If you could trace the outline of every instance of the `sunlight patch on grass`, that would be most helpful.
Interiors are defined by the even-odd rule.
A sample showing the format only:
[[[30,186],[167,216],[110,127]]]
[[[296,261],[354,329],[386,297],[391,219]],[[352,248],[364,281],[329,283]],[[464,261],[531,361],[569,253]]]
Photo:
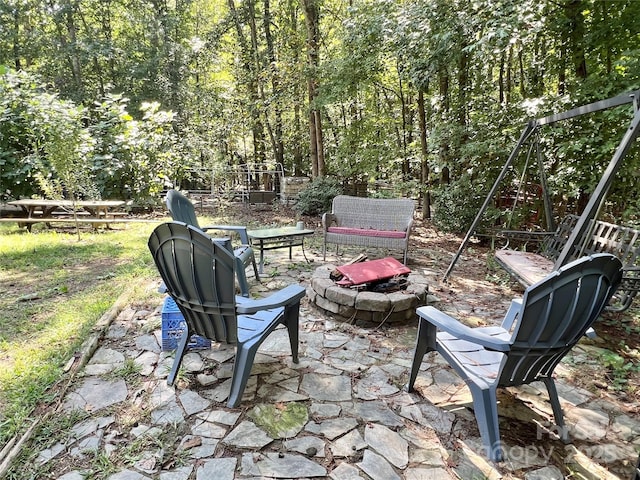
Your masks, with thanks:
[[[84,340],[90,330],[101,316],[113,303],[114,288],[106,290],[102,287],[84,292],[93,299],[89,303],[83,298],[76,298],[69,301],[55,314],[50,315],[47,319],[45,327],[34,335],[3,343],[3,353],[10,355],[0,374],[0,390],[5,403],[3,410],[9,424],[2,429],[2,437],[7,431],[13,431],[18,428],[30,410],[46,397],[46,391],[61,376],[63,366]]]
[[[147,285],[157,274],[145,243],[154,225],[142,224],[119,230],[82,232],[80,242],[74,234],[52,230],[42,230],[32,233],[0,226],[0,302],[0,433],[0,446],[15,434],[29,426],[28,418],[39,404],[55,400],[55,391],[50,388],[61,378],[64,366],[85,340],[95,324],[124,291],[131,297],[150,295],[137,285]]]

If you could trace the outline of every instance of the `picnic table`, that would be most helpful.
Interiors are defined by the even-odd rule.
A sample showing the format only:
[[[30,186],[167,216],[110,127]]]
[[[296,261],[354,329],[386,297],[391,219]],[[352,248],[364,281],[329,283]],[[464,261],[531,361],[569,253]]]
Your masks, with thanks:
[[[89,216],[84,221],[90,220],[94,222],[117,216],[115,210],[126,203],[120,200],[81,200],[74,202],[70,200],[58,199],[20,199],[8,202],[9,205],[18,206],[23,210],[26,215],[26,219],[18,219],[28,221],[21,222],[30,230],[32,224],[39,221],[48,222],[52,220],[56,215],[72,216],[74,212]]]

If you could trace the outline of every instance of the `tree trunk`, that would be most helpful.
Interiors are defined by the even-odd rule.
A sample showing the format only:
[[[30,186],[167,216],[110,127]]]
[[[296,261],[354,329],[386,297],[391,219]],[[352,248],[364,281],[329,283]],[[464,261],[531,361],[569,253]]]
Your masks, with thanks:
[[[506,71],[505,90],[506,88],[505,97],[505,101],[508,106],[511,102],[512,77],[513,50],[513,45],[509,45],[508,54],[506,62]]]
[[[449,91],[449,76],[445,66],[441,66],[438,73],[439,87],[439,93],[441,102],[442,118],[447,117],[450,108]],[[439,155],[439,164],[442,165],[441,176],[441,184],[450,184],[449,149],[449,143],[447,138],[443,138],[440,142]]]
[[[301,119],[301,100],[303,96],[303,87],[300,82],[293,83],[294,95],[293,108],[294,112],[293,129],[294,131],[292,140],[293,144],[293,171],[296,176],[301,176],[304,170],[302,145],[303,143],[303,127]],[[290,18],[292,31],[297,31],[297,12],[295,8],[292,8]],[[293,59],[293,63],[297,65],[299,61],[299,49],[295,43],[292,47]]]
[[[498,84],[499,102],[502,106],[505,101],[504,75],[505,71],[505,54],[503,50],[500,56],[499,76],[498,79]]]
[[[541,96],[543,91],[542,85],[543,77],[542,65],[539,59],[543,58],[543,48],[542,44],[543,40],[541,35],[537,33],[533,47],[533,67],[531,67],[530,82],[530,91],[532,96]]]
[[[13,13],[13,39],[12,46],[14,61],[14,65],[16,70],[18,71],[22,69],[20,54],[21,49],[20,46],[20,9],[14,6]]]
[[[242,25],[233,0],[228,0],[228,4],[235,26],[241,51],[242,61],[242,67],[245,73],[244,82],[248,91],[251,128],[253,140],[253,146],[254,162],[259,163],[265,163],[264,134],[264,128],[260,116],[259,106],[260,98],[258,87],[257,73],[258,69],[257,58],[257,36],[255,32],[255,18],[253,18],[253,0],[250,0],[248,7],[250,11],[249,16],[249,24],[251,31],[251,47],[247,40],[242,29]]]
[[[81,93],[83,89],[83,81],[81,67],[81,63],[77,53],[77,46],[76,29],[74,17],[75,6],[68,2],[63,5],[61,10],[60,5],[55,5],[53,0],[50,0],[49,5],[52,11],[61,11],[61,16],[56,15],[55,22],[59,41],[64,55],[68,63],[73,81],[75,91],[81,97]]]
[[[420,178],[422,189],[421,193],[422,209],[422,219],[431,219],[430,208],[429,170],[428,157],[428,145],[427,136],[426,113],[424,97],[424,93],[421,88],[418,93],[418,113],[420,136],[421,150],[420,148],[421,158],[421,169]]]
[[[316,151],[317,159],[317,168],[318,176],[323,176],[326,174],[326,170],[324,158],[323,145],[323,133],[321,113],[317,107],[313,112],[314,120],[314,125],[316,130],[315,134],[316,136],[315,140],[317,145]]]
[[[518,52],[518,63],[519,73],[520,93],[522,99],[526,98],[525,73],[523,55],[523,51],[521,47]]]
[[[586,79],[587,75],[587,71],[584,44],[585,28],[583,12],[587,7],[582,0],[570,0],[565,5],[565,14],[568,20],[568,36],[570,41],[571,53],[571,57],[575,74],[577,79],[582,80]]]
[[[262,92],[262,85],[258,78],[260,76],[261,66],[259,51],[257,27],[255,20],[255,0],[250,0],[245,2],[248,12],[247,19],[250,31],[251,46],[248,52],[247,60],[252,67],[251,86],[250,90],[251,102],[250,108],[252,121],[252,132],[254,147],[254,159],[257,164],[262,164],[266,162],[265,132],[261,116],[260,100],[265,97]]]
[[[409,180],[411,176],[411,169],[409,155],[409,146],[412,142],[413,124],[414,119],[413,118],[414,113],[411,107],[411,97],[407,98],[407,94],[405,93],[404,84],[402,80],[402,73],[400,65],[396,63],[399,81],[399,97],[401,102],[402,116],[402,146],[401,144],[403,157],[402,168],[403,180]]]
[[[274,115],[273,127],[270,131],[273,151],[276,163],[284,164],[284,151],[282,125],[282,108],[280,98],[280,86],[279,73],[277,65],[274,45],[271,33],[271,25],[272,21],[270,9],[270,0],[264,0],[264,15],[263,19],[264,27],[268,67],[271,80],[272,91],[270,104],[273,105],[273,117]],[[267,111],[264,115],[268,118]],[[267,125],[270,125],[267,119]]]
[[[94,74],[97,79],[101,98],[104,97],[106,93],[105,86],[105,81],[103,73],[102,68],[98,59],[97,55],[92,55],[91,63],[93,64]],[[80,20],[86,32],[91,32],[92,30],[90,26],[88,25],[84,15],[80,11],[79,13]],[[108,3],[104,2],[107,6],[108,9]]]
[[[605,59],[606,73],[609,74],[612,72],[612,66],[613,62],[612,57],[611,40],[610,36],[607,36],[604,42],[603,46],[604,52],[603,56]],[[611,20],[608,13],[608,2],[601,2],[602,12],[602,18],[603,24],[608,25],[610,24]]]
[[[309,71],[307,81],[309,105],[310,151],[312,167],[313,177],[321,176],[325,175],[325,165],[323,147],[323,137],[321,115],[320,108],[316,105],[316,101],[318,94],[318,85],[317,72],[319,64],[319,10],[316,0],[301,0],[305,15],[307,34],[307,58]]]
[[[469,56],[464,50],[465,45],[464,44],[460,55],[458,65],[458,109],[457,116],[458,124],[463,128],[463,132],[466,132],[466,128],[468,116],[468,98],[469,76]]]
[[[566,72],[565,65],[566,53],[567,47],[563,45],[560,48],[560,60],[558,76],[558,94],[562,96],[565,92],[566,84]]]
[[[312,179],[320,176],[318,165],[318,149],[316,121],[315,113],[312,109],[309,114],[309,123],[310,145],[310,156],[312,175]],[[308,85],[308,89],[309,101],[311,103],[313,99],[313,89],[312,85]]]
[[[72,71],[76,86],[80,92],[83,90],[83,77],[81,67],[81,62],[78,54],[77,45],[77,29],[74,18],[75,6],[69,5],[66,12],[66,23],[69,36],[70,60],[72,67]]]

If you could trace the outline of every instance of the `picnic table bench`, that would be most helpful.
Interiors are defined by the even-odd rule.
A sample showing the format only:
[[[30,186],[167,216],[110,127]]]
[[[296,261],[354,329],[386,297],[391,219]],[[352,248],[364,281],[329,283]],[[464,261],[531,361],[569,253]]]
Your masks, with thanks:
[[[634,298],[640,290],[640,230],[598,220],[591,222],[585,238],[578,242],[571,257],[571,260],[583,255],[590,255],[596,253],[610,253],[618,257],[623,263],[623,279],[617,293],[607,309],[611,311],[624,311],[630,306]],[[506,248],[495,251],[495,261],[523,286],[527,287],[540,280],[553,271],[555,264],[579,218],[575,215],[567,215],[560,222],[555,232],[527,232],[505,231],[501,235],[510,241],[520,241],[526,246],[533,243],[537,248],[535,252],[523,250],[514,250]]]
[[[122,217],[126,217],[128,213],[116,210],[126,204],[122,200],[85,200],[73,201],[61,199],[20,199],[8,202],[8,204],[20,208],[27,217],[17,217],[3,218],[2,221],[14,221],[30,230],[34,223],[42,222],[46,223],[68,221],[75,217],[80,223],[106,224],[118,221]]]

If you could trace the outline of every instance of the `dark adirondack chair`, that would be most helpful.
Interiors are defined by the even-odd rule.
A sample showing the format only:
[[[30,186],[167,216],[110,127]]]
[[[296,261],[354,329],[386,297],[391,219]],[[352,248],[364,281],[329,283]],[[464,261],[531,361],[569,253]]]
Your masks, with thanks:
[[[552,375],[555,367],[585,333],[600,314],[621,282],[622,273],[620,260],[609,254],[595,254],[569,263],[526,290],[522,299],[513,301],[501,326],[470,328],[433,307],[421,307],[417,311],[420,318],[415,351],[407,389],[412,390],[422,359],[427,352],[438,351],[465,381],[471,390],[475,415],[487,455],[492,461],[502,461],[503,455],[499,433],[496,391],[498,387],[518,386],[540,380],[546,385],[555,420],[564,441],[568,439],[555,384]]]
[[[280,324],[285,325],[288,331],[294,364],[298,362],[298,325],[300,300],[305,296],[305,289],[298,285],[291,285],[265,298],[255,300],[235,295],[234,272],[237,264],[232,253],[198,229],[181,222],[172,222],[159,225],[151,234],[148,245],[168,293],[175,301],[185,320],[187,326],[178,344],[173,365],[167,380],[169,385],[173,385],[189,340],[194,333],[214,341],[237,345],[228,405],[232,409],[241,401],[257,350],[266,337]]]
[[[222,225],[207,226],[201,227],[199,224],[193,203],[179,192],[175,190],[169,190],[166,197],[166,205],[173,219],[193,226],[205,232],[212,230],[219,230],[236,232],[240,238],[241,244],[233,248],[233,253],[239,263],[236,272],[240,289],[243,296],[249,297],[249,289],[245,269],[250,265],[252,265],[256,280],[260,281],[257,267],[254,252],[250,245],[246,226]]]

